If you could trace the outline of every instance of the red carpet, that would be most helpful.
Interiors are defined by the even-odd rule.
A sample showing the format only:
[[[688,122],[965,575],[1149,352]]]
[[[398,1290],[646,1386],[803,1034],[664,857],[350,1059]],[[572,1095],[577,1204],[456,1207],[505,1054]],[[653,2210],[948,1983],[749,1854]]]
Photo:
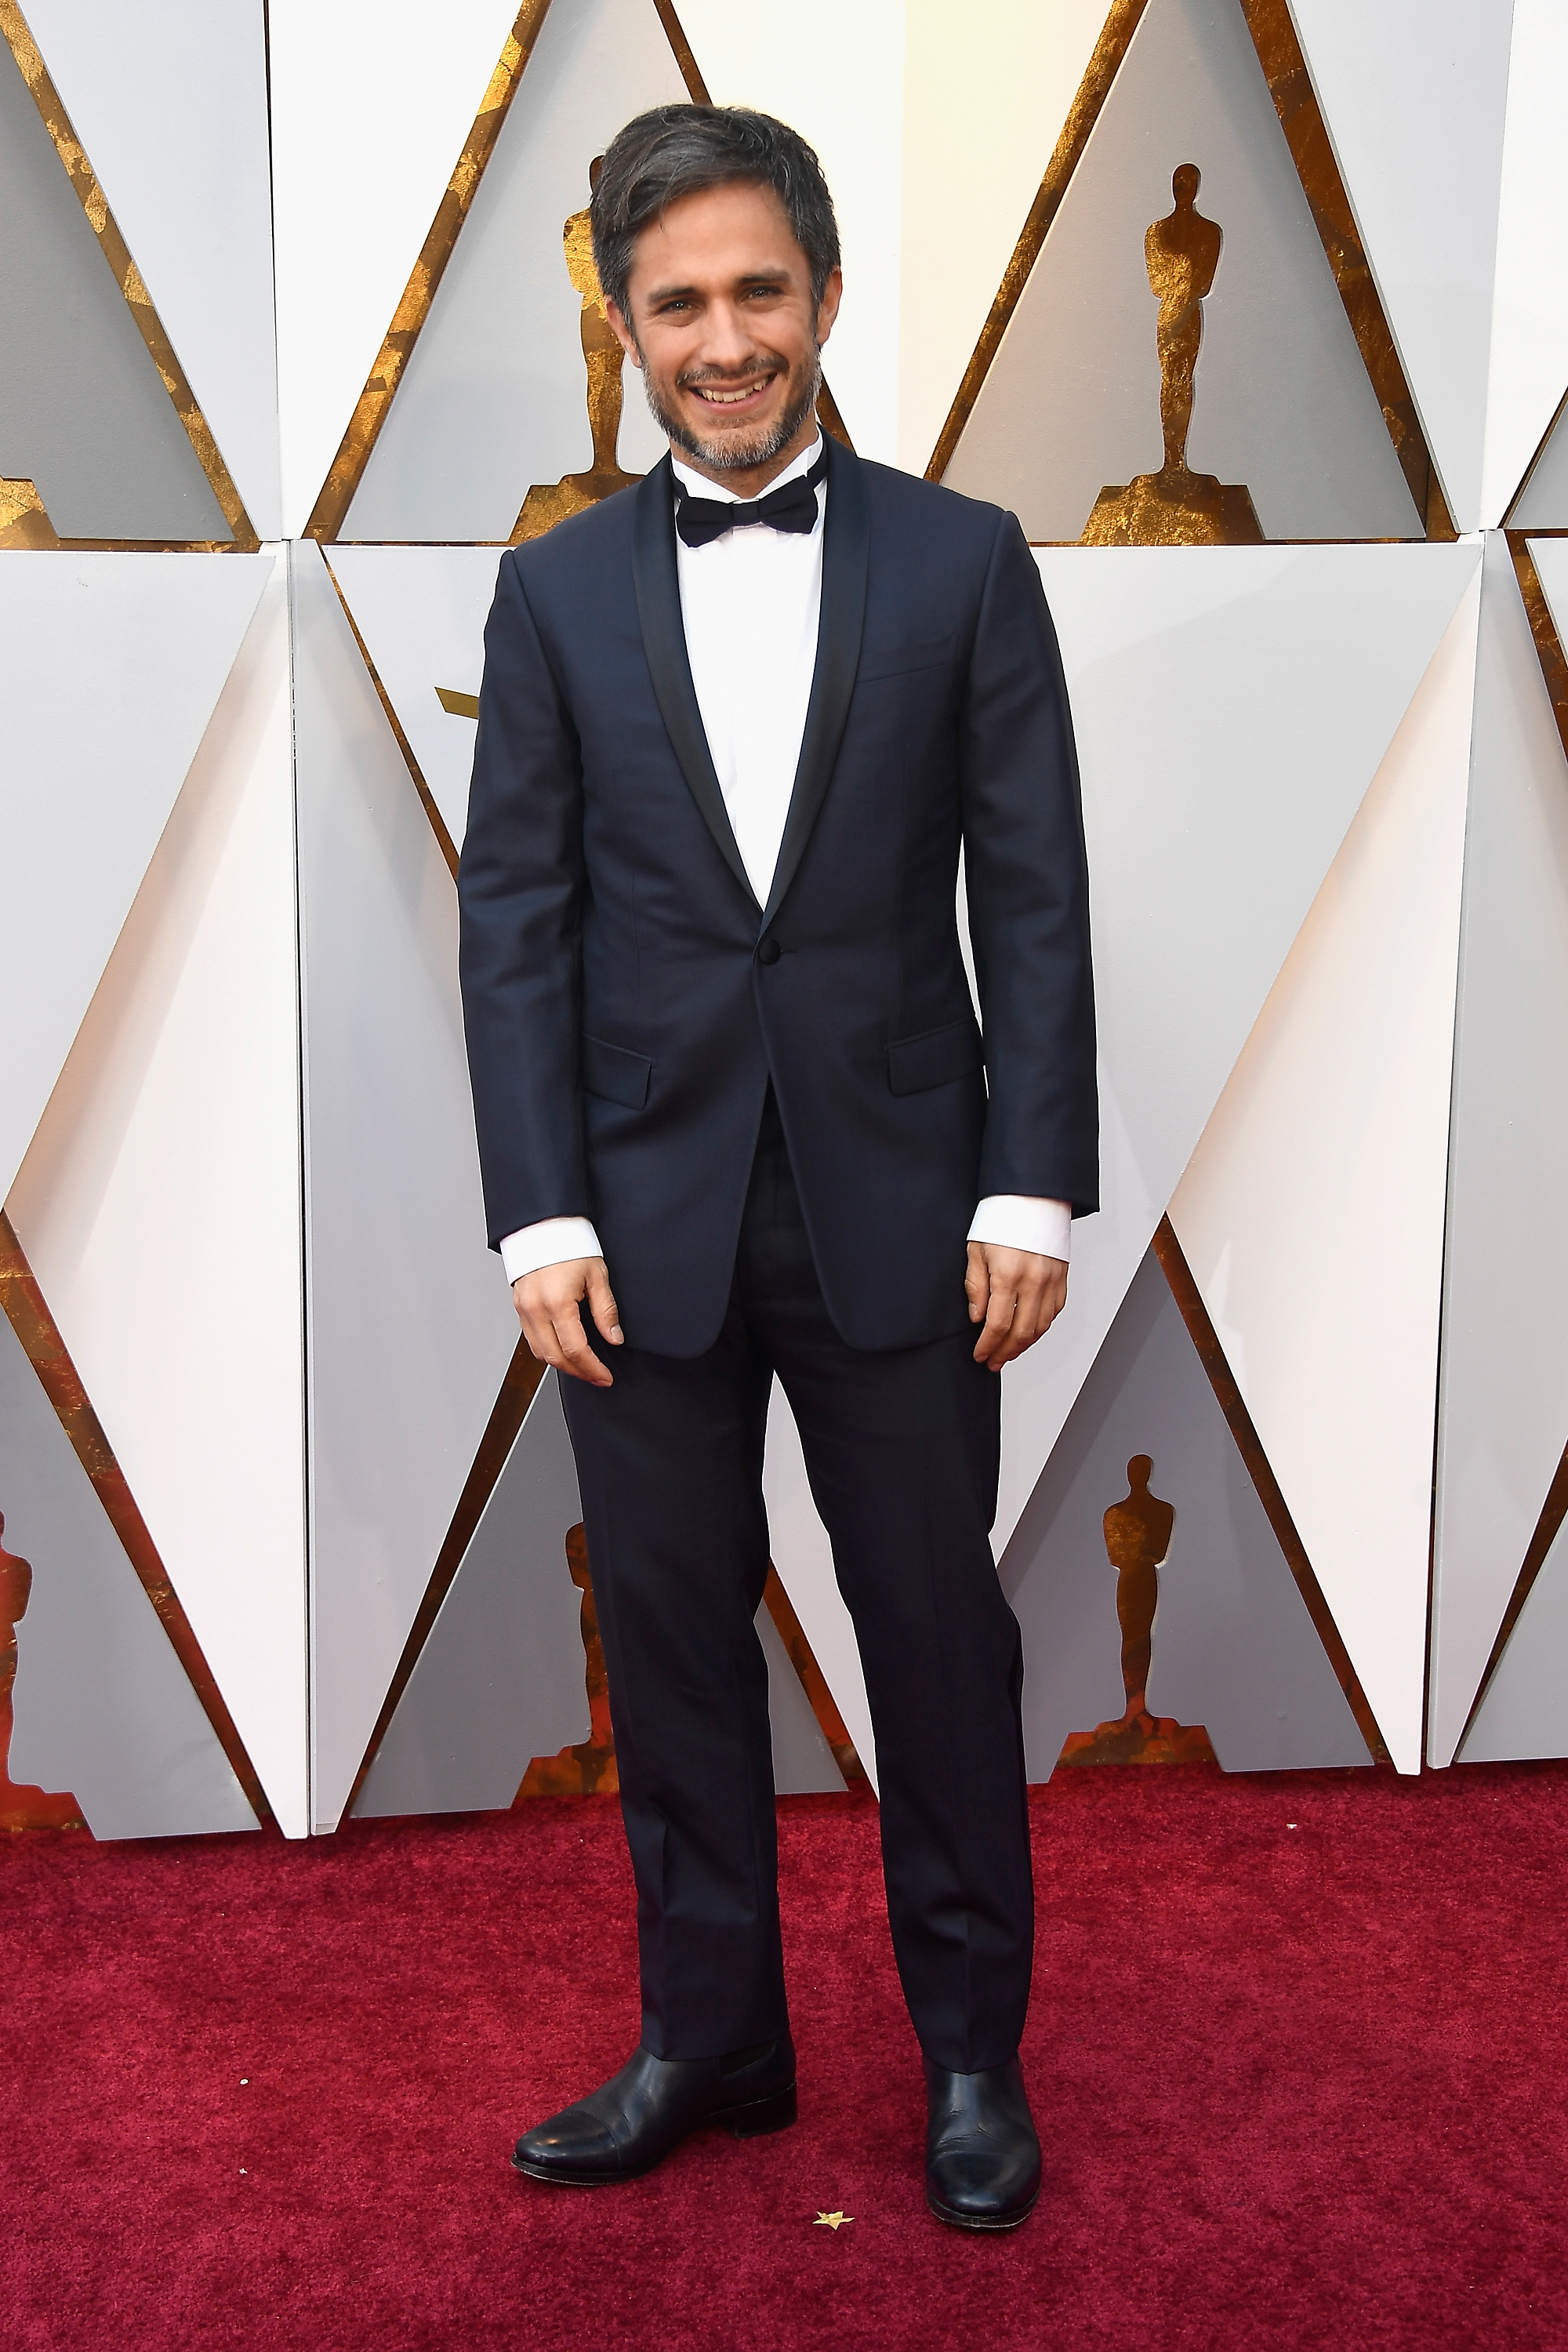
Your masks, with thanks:
[[[630,1889],[613,1804],[545,1800],[502,1817],[360,1827],[304,1847],[256,1837],[121,1847],[49,1832],[0,1841],[5,1952],[0,2182],[0,2339],[8,2350],[330,2352],[707,2347],[763,2352],[1154,2347],[1171,2352],[1567,2345],[1564,1887],[1568,1766],[1466,1769],[1409,1783],[1369,1773],[1226,1780],[1205,1768],[1066,1772],[1036,1798],[1042,1948],[1026,2062],[1047,2148],[1047,2193],[1026,2230],[1001,2242],[955,2237],[925,2215],[919,2173],[920,2076],[886,1942],[870,1804],[798,1799],[781,1807],[788,1947],[802,2079],[801,2125],[761,2144],[701,2137],[647,2180],[613,2193],[555,2192],[517,2181],[505,2164],[514,2133],[616,2067],[636,2037]],[[836,2234],[812,2218],[835,2208],[855,2217]]]

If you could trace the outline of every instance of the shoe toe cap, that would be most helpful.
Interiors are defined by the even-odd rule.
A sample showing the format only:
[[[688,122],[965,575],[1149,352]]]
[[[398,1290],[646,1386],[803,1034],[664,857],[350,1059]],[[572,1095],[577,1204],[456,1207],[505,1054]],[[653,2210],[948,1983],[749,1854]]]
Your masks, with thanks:
[[[945,2215],[984,2226],[1023,2218],[1033,2205],[1039,2188],[1039,2162],[1034,2151],[973,2147],[938,2151],[927,2165],[927,2188],[932,2205]]]

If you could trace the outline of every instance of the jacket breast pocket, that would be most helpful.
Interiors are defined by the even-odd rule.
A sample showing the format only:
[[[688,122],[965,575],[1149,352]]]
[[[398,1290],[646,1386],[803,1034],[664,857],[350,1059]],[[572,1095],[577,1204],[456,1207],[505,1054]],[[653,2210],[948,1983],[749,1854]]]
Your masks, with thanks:
[[[584,1034],[580,1041],[581,1082],[585,1091],[628,1109],[641,1109],[647,1103],[653,1065],[652,1058]]]
[[[896,1096],[913,1095],[952,1082],[984,1067],[984,1047],[981,1034],[973,1017],[967,1017],[929,1032],[891,1044],[888,1048],[889,1088]]]
[[[949,667],[957,657],[957,638],[952,635],[941,639],[897,646],[864,647],[857,672],[858,685],[922,670]]]

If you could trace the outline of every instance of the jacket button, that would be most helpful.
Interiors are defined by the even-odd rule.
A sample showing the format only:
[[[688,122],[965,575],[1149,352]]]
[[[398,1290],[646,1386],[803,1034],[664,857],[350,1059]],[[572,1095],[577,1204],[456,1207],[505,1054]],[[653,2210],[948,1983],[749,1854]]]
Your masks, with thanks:
[[[772,966],[780,960],[783,950],[778,941],[770,935],[763,939],[756,950],[757,961],[764,966]]]

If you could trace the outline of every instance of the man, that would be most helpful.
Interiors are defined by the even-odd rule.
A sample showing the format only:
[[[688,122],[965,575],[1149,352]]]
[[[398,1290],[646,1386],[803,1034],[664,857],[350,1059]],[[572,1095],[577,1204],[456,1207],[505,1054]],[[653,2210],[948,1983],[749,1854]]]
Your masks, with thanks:
[[[503,558],[491,616],[461,887],[465,1007],[488,1214],[532,1350],[557,1370],[578,1466],[638,1905],[642,2045],[614,2081],[522,2137],[514,2162],[534,2179],[595,2186],[645,2171],[690,2129],[718,2123],[743,2138],[795,2121],[795,2074],[780,1954],[766,1664],[753,1627],[769,1556],[760,1473],[771,1381],[784,1386],[859,1643],[876,1734],[889,1924],[928,2083],[927,2197],[940,2218],[966,2228],[1016,2227],[1038,2192],[1038,2148],[1017,2064],[1034,1935],[1016,1625],[994,1571],[1000,1368],[1044,1333],[1065,1298],[1069,1215],[1096,1204],[1094,1048],[1083,844],[1066,692],[1037,571],[1015,519],[822,445],[814,406],[841,285],[833,206],[813,152],[785,126],[751,111],[679,105],[638,117],[610,145],[592,200],[595,255],[610,316],[672,448],[646,480]],[[954,912],[961,842],[984,1034],[974,1023]]]

